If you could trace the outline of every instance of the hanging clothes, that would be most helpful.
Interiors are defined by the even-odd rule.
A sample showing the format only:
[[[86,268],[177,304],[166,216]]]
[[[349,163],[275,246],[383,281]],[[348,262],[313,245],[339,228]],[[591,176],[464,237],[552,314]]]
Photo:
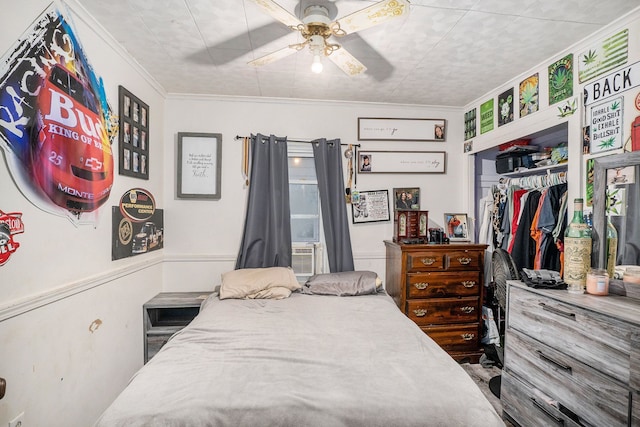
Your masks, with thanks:
[[[489,231],[493,232],[492,239],[496,247],[501,247],[510,253],[519,270],[523,268],[562,271],[563,261],[563,240],[566,221],[566,173],[559,173],[511,179],[501,179],[500,184],[492,186],[491,195],[493,202],[490,210]]]
[[[540,190],[534,190],[529,192],[525,203],[523,203],[523,209],[513,242],[511,255],[519,271],[523,268],[533,269],[534,259],[536,251],[536,247],[535,240],[531,237],[530,230],[532,222],[537,210],[540,198],[542,194]]]

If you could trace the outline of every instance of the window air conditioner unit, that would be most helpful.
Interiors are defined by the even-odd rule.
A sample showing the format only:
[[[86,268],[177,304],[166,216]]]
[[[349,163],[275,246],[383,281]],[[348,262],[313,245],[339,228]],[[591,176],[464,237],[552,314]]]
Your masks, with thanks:
[[[292,267],[296,276],[311,276],[315,274],[315,246],[308,246],[293,246],[292,251]]]

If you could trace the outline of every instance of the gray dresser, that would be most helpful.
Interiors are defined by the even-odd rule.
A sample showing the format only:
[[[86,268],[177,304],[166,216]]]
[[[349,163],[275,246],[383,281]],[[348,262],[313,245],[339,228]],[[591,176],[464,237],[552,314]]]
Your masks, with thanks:
[[[521,282],[510,281],[508,287],[504,366],[502,375],[501,398],[505,415],[522,426],[640,426],[640,301],[626,297],[610,296],[573,295],[561,290],[546,290],[529,288]]]

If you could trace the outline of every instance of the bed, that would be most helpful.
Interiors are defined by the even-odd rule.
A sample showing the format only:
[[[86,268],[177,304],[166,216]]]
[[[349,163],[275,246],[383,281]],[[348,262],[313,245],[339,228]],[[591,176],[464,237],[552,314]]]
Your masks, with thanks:
[[[491,405],[465,371],[399,310],[393,301],[377,284],[373,291],[361,292],[311,292],[306,288],[292,290],[288,296],[279,298],[232,298],[215,292],[203,302],[199,315],[185,328],[173,336],[154,358],[134,375],[125,389],[97,421],[97,427],[132,426],[444,426],[505,426]]]

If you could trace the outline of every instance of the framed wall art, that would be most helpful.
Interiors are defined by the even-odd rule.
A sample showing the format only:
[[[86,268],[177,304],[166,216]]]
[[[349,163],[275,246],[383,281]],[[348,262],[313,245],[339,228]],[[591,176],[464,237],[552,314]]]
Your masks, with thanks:
[[[194,133],[180,132],[178,136],[177,175],[177,197],[188,199],[206,199],[219,200],[221,196],[221,161],[222,135],[218,133]]]
[[[388,190],[379,190],[375,191],[360,191],[357,203],[352,202],[352,220],[353,224],[371,222],[390,221],[389,197]]]
[[[463,213],[444,213],[444,226],[446,235],[450,241],[470,241],[469,233],[468,220],[467,214]]]
[[[358,140],[379,141],[446,141],[446,119],[426,119],[398,118],[373,118],[365,117],[363,118],[358,118]]]
[[[122,86],[119,86],[119,174],[149,180],[149,150],[150,146],[149,135],[149,106]]]
[[[446,173],[446,152],[442,151],[358,151],[358,172],[363,174],[370,173]]]

